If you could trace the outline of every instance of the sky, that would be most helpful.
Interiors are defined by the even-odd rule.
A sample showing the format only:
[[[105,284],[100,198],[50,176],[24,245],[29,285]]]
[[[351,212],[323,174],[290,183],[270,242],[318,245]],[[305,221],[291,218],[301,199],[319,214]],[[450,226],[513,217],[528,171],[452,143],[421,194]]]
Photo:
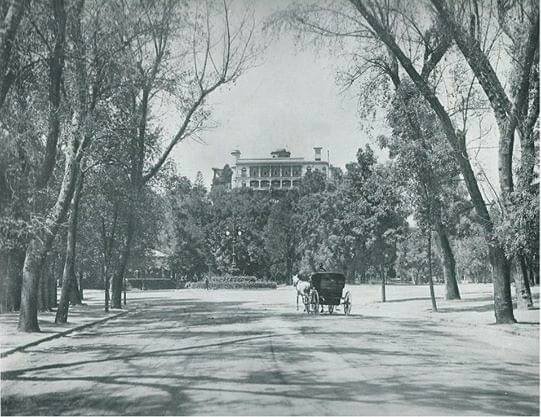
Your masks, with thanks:
[[[325,159],[328,150],[331,164],[343,168],[345,164],[354,160],[358,148],[372,141],[361,127],[354,88],[343,92],[336,82],[336,72],[347,64],[344,60],[325,51],[296,45],[293,34],[286,32],[279,37],[270,41],[257,67],[250,69],[238,79],[236,83],[213,93],[208,102],[212,109],[212,117],[215,127],[200,134],[204,143],[188,139],[177,146],[172,154],[179,173],[193,180],[199,170],[208,186],[212,180],[212,167],[221,168],[227,163],[233,164],[233,157],[229,154],[235,149],[240,149],[243,158],[260,158],[269,157],[271,151],[283,147],[287,148],[293,157],[313,158],[313,147],[322,146]],[[494,149],[482,149],[478,157],[488,177],[495,186],[498,181]],[[261,22],[276,9],[288,5],[287,1],[283,0],[271,4],[263,1],[255,1],[256,15]],[[373,127],[373,134],[386,133],[386,127],[381,123]]]
[[[188,140],[178,145],[172,154],[180,174],[192,179],[201,171],[207,185],[212,181],[212,167],[222,168],[226,163],[232,164],[234,158],[229,154],[235,149],[239,149],[244,157],[260,158],[270,157],[270,152],[281,147],[287,148],[293,157],[313,158],[313,147],[322,146],[324,159],[329,154],[331,164],[343,167],[348,162],[354,160],[357,149],[367,143],[367,139],[360,133],[356,98],[353,91],[342,92],[336,83],[337,59],[324,51],[317,51],[296,45],[292,35],[286,32],[280,38],[271,40],[261,57],[259,65],[242,75],[234,85],[214,93],[207,102],[212,106],[213,120],[216,126],[200,135],[204,143],[193,140]],[[256,2],[256,14],[260,22],[273,11],[263,2]],[[276,4],[288,5],[285,1]]]

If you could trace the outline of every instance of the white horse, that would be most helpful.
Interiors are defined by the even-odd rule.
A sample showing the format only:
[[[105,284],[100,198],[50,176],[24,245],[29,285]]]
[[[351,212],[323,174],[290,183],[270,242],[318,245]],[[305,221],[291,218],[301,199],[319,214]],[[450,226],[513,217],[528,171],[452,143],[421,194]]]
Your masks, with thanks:
[[[298,304],[299,297],[300,295],[303,299],[303,305],[304,303],[304,297],[309,297],[310,289],[311,286],[309,282],[303,281],[298,277],[298,273],[292,277],[293,286],[296,288],[297,293],[296,306],[297,311],[299,307]]]

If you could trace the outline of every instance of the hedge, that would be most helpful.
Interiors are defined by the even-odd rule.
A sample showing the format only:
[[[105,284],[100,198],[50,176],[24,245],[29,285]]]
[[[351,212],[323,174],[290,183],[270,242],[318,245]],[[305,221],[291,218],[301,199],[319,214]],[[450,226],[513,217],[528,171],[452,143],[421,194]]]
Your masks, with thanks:
[[[226,274],[228,275],[215,276],[211,276],[208,282],[255,282],[259,280],[254,276],[237,276]]]
[[[210,280],[208,284],[209,289],[273,289],[277,289],[277,283],[270,281],[249,281],[243,280],[236,281],[230,280],[226,281]],[[201,281],[193,282],[187,282],[186,288],[199,289],[206,289],[206,284],[204,280]]]

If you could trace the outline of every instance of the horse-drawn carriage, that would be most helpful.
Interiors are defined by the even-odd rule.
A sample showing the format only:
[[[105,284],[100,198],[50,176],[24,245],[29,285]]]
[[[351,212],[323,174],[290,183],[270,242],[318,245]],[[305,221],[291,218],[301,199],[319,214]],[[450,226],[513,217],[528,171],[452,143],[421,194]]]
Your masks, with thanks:
[[[300,289],[298,284],[295,283],[298,293],[302,297],[302,301],[305,307],[305,311],[309,314],[318,314],[324,311],[324,306],[327,306],[327,311],[332,314],[335,308],[341,306],[345,315],[349,315],[351,311],[352,301],[351,293],[346,290],[344,294],[345,281],[345,277],[342,273],[330,272],[319,272],[311,274],[310,283],[304,282],[304,289]],[[297,279],[297,283],[302,282]]]

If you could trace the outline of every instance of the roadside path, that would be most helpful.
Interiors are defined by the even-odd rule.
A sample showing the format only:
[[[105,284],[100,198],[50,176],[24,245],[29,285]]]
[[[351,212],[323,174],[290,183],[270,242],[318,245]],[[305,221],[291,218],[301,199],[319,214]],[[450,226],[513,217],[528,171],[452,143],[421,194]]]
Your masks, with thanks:
[[[25,333],[17,331],[18,317],[18,312],[0,314],[0,357],[5,357],[13,353],[44,342],[50,340],[70,334],[71,332],[81,330],[87,327],[97,325],[109,320],[114,319],[125,314],[129,311],[146,304],[143,300],[139,299],[130,300],[130,305],[121,309],[110,309],[109,313],[104,313],[103,300],[103,292],[96,290],[85,290],[86,297],[82,305],[70,306],[68,318],[68,322],[64,324],[55,324],[55,319],[56,311],[39,312],[39,318],[40,332],[30,333]]]

